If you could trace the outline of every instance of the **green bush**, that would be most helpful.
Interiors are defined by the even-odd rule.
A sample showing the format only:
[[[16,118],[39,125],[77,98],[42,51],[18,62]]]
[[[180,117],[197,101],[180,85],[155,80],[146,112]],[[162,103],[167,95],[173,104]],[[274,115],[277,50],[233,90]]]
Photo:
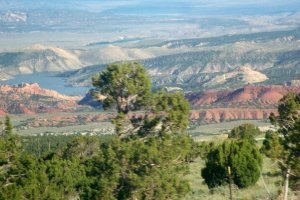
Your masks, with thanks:
[[[262,157],[257,148],[252,143],[247,140],[240,140],[238,141],[226,141],[222,144],[211,150],[207,156],[206,166],[202,170],[202,176],[209,188],[212,188],[229,183],[231,177],[234,184],[241,188],[244,188],[255,184],[258,180],[260,176],[260,172],[262,164]],[[232,168],[231,169],[231,176],[228,172],[228,167]]]
[[[256,136],[261,134],[262,133],[259,129],[259,128],[252,124],[243,124],[241,125],[236,127],[232,129],[230,133],[229,134],[229,138],[242,139],[246,139],[254,143],[255,142],[255,138]]]

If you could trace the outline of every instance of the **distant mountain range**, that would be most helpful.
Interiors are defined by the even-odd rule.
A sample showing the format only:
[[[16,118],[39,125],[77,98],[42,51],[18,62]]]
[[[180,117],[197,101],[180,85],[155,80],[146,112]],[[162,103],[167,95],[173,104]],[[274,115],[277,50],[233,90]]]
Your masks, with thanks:
[[[0,53],[0,79],[5,80],[11,78],[15,75],[26,74],[38,73],[45,72],[59,72],[70,71],[82,68],[90,64],[95,63],[108,63],[118,61],[134,60],[139,59],[143,59],[153,57],[151,54],[139,49],[128,49],[116,46],[110,46],[95,48],[88,50],[67,50],[62,48],[51,46],[47,46],[38,44],[18,51],[10,52],[4,52]]]
[[[268,32],[242,35],[228,36],[224,36],[213,38],[170,41],[140,48],[140,52],[144,55],[154,56],[151,58],[139,60],[147,69],[152,78],[153,83],[155,88],[166,87],[181,87],[187,91],[191,90],[193,91],[209,89],[224,89],[230,87],[236,88],[249,84],[284,84],[291,80],[296,80],[300,79],[300,32],[297,28],[296,30],[286,31]],[[91,86],[91,81],[90,77],[103,69],[104,65],[93,65],[76,71],[64,74],[69,85],[76,85]]]
[[[91,87],[91,77],[96,73],[101,71],[107,63],[135,60],[142,63],[147,69],[152,78],[152,81],[155,88],[169,87],[179,87],[187,91],[198,91],[210,89],[216,89],[237,88],[245,85],[252,84],[268,85],[273,84],[285,84],[292,80],[300,80],[300,28],[288,31],[281,31],[246,34],[208,38],[199,38],[183,40],[174,40],[148,45],[138,47],[102,46],[84,47],[80,49],[73,49],[69,50],[53,46],[35,45],[18,51],[4,52],[0,53],[0,78],[3,80],[11,78],[16,75],[43,72],[59,72],[61,76],[66,79],[66,85],[71,86],[86,86]]]

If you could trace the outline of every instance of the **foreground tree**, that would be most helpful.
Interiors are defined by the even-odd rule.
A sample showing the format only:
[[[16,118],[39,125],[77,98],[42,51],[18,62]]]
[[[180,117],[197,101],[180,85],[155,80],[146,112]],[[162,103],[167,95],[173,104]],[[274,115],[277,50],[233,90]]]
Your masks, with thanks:
[[[147,106],[151,100],[151,83],[149,78],[144,68],[140,64],[133,62],[135,63],[114,64],[108,65],[106,69],[92,78],[93,85],[96,89],[94,93],[96,97],[99,93],[104,97],[104,101],[102,98],[103,108],[106,109],[116,109],[117,115],[113,121],[116,127],[116,133],[121,136],[126,136],[130,130],[132,133],[134,128],[131,122],[131,116],[127,115],[132,111],[140,110]]]
[[[299,191],[300,189],[300,150],[299,152],[300,146],[300,94],[293,94],[291,93],[283,97],[280,102],[278,108],[278,117],[271,113],[270,119],[272,124],[279,127],[278,131],[281,136],[284,136],[280,142],[281,146],[284,150],[282,152],[275,156],[272,153],[274,159],[278,161],[280,166],[282,169],[284,177],[284,199],[287,199],[289,185],[291,184],[289,180],[291,175],[292,184],[291,185],[293,189]],[[274,146],[272,151],[277,152],[277,151]],[[266,138],[266,143],[271,139]]]
[[[280,135],[278,132],[270,131],[270,130],[266,132],[264,142],[263,140],[263,145],[261,149],[262,152],[268,157],[274,160],[278,160],[280,164],[281,163],[285,163],[287,159],[288,153],[285,148],[284,145],[284,140]]]
[[[27,154],[21,144],[21,138],[9,131],[5,131],[12,129],[11,123],[5,123],[5,128],[0,138],[0,200],[31,199],[79,199],[83,192],[83,188],[89,183],[86,177],[87,166],[84,162],[99,153],[99,142],[98,138],[92,137],[77,137],[65,148],[58,148],[54,151],[45,153],[39,157],[36,156],[36,152],[31,152],[35,157]],[[48,148],[48,144],[43,142],[44,146]],[[11,121],[6,118],[5,122]],[[43,139],[46,141],[49,139],[45,138]],[[31,139],[36,139],[32,137]]]
[[[181,177],[183,173],[187,171],[186,159],[188,159],[191,149],[192,139],[183,135],[172,137],[166,135],[163,137],[151,136],[147,138],[147,141],[139,140],[120,140],[117,138],[107,144],[103,144],[101,148],[103,153],[91,160],[91,167],[87,174],[89,179],[93,181],[86,191],[84,198],[87,199],[182,199],[189,190],[188,182]]]
[[[106,69],[92,78],[92,82],[94,87],[96,87],[99,93],[105,96],[105,98],[103,102],[103,106],[105,109],[110,108],[116,108],[117,112],[120,113],[126,114],[131,111],[139,110],[143,107],[146,106],[150,99],[151,89],[151,83],[149,78],[144,68],[140,64],[133,62],[134,63],[114,64],[108,65]]]
[[[0,182],[2,186],[10,185],[10,177],[5,177],[8,176],[10,171],[16,163],[17,158],[18,159],[20,152],[20,142],[19,138],[12,134],[12,126],[10,120],[11,119],[7,116],[6,115],[4,125],[4,129],[0,135]]]
[[[134,63],[116,64],[109,65],[104,71],[93,77],[93,84],[97,92],[105,97],[103,104],[104,109],[116,109],[118,115],[112,120],[116,127],[116,133],[122,138],[126,138],[132,136],[144,137],[148,135],[175,132],[184,132],[188,125],[189,104],[182,93],[168,93],[161,91],[154,93],[151,92],[151,83],[145,69],[140,64],[133,62]],[[130,113],[133,111],[140,111],[143,113]]]
[[[160,91],[155,93],[151,92],[149,78],[144,68],[136,63],[129,63],[125,64],[117,64],[111,65],[97,76],[93,78],[93,83],[100,93],[106,97],[103,103],[104,108],[115,108],[117,112],[117,116],[113,119],[118,137],[109,143],[101,145],[101,153],[91,160],[87,173],[90,180],[93,180],[84,192],[84,198],[89,199],[181,199],[189,190],[189,185],[182,177],[187,169],[187,163],[197,156],[197,152],[193,140],[188,136],[183,134],[188,126],[189,104],[182,93],[168,93]],[[132,113],[132,111],[141,111],[138,113]]]
[[[183,93],[179,92],[175,93],[168,93],[160,91],[152,94],[152,101],[150,109],[147,112],[145,117],[142,121],[142,123],[138,124],[139,130],[138,132],[139,136],[143,136],[151,134],[176,133],[184,133],[188,127],[189,121],[189,103],[185,98]]]
[[[19,137],[12,133],[13,128],[9,117],[6,115],[4,123],[4,129],[0,136],[0,199],[21,199],[21,191],[19,186],[23,184],[22,181],[25,180],[28,168],[32,167],[32,162],[31,158],[26,156],[22,157],[22,150],[21,141]]]
[[[247,140],[233,140],[231,141],[226,141],[222,144],[211,150],[207,156],[206,166],[202,170],[202,176],[209,188],[213,188],[222,185],[230,183],[231,181],[239,187],[244,188],[255,184],[258,180],[260,176],[260,172],[262,164],[262,158],[257,147]]]

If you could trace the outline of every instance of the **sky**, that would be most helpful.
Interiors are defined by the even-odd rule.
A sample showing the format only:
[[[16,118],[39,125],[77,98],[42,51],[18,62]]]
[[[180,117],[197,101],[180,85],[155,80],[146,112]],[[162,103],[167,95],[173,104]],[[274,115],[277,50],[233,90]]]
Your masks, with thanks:
[[[118,14],[139,14],[143,13],[148,14],[160,14],[189,13],[187,12],[196,13],[202,13],[206,14],[210,12],[213,14],[243,14],[242,11],[250,14],[261,14],[265,13],[268,14],[274,12],[295,12],[300,10],[300,0],[0,0],[0,9],[4,10],[17,9],[30,9],[34,8],[53,9],[76,9],[85,10],[91,12],[102,12]]]
[[[5,46],[5,48],[10,48],[12,42],[17,45],[28,46],[29,43],[40,43],[50,36],[40,34],[40,31],[45,32],[50,31],[51,33],[51,43],[57,43],[61,44],[73,46],[74,41],[85,44],[100,41],[113,41],[120,37],[137,38],[135,37],[156,38],[166,38],[205,37],[223,34],[234,34],[242,32],[251,32],[289,29],[299,25],[300,9],[300,0],[0,0],[0,21],[2,16],[6,16],[7,11],[17,11],[26,13],[28,17],[28,23],[15,26],[8,25],[0,27],[0,44]],[[183,28],[178,31],[178,23]],[[54,36],[51,31],[55,32],[59,36]],[[225,28],[229,32],[224,32]],[[173,35],[175,31],[178,35]],[[63,31],[66,35],[62,36]]]

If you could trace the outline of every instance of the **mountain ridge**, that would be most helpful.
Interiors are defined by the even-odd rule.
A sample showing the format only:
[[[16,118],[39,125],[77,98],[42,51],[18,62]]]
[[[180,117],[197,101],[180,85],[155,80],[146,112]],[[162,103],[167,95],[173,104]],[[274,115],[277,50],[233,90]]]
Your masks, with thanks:
[[[185,96],[193,107],[198,107],[210,105],[212,107],[218,107],[224,105],[230,106],[234,106],[234,108],[238,108],[239,106],[246,107],[244,106],[259,108],[267,108],[271,107],[275,108],[278,103],[283,96],[291,92],[294,93],[300,93],[300,87],[282,86],[278,85],[264,86],[258,86],[249,85],[236,89],[218,91],[214,90],[210,90],[202,92],[190,93]]]
[[[59,72],[73,70],[81,68],[84,64],[79,60],[75,54],[69,51],[62,49],[58,47],[38,45],[33,46],[19,51],[9,52],[4,52],[0,53],[0,72],[8,75],[12,76],[20,74],[28,74],[42,72]]]

